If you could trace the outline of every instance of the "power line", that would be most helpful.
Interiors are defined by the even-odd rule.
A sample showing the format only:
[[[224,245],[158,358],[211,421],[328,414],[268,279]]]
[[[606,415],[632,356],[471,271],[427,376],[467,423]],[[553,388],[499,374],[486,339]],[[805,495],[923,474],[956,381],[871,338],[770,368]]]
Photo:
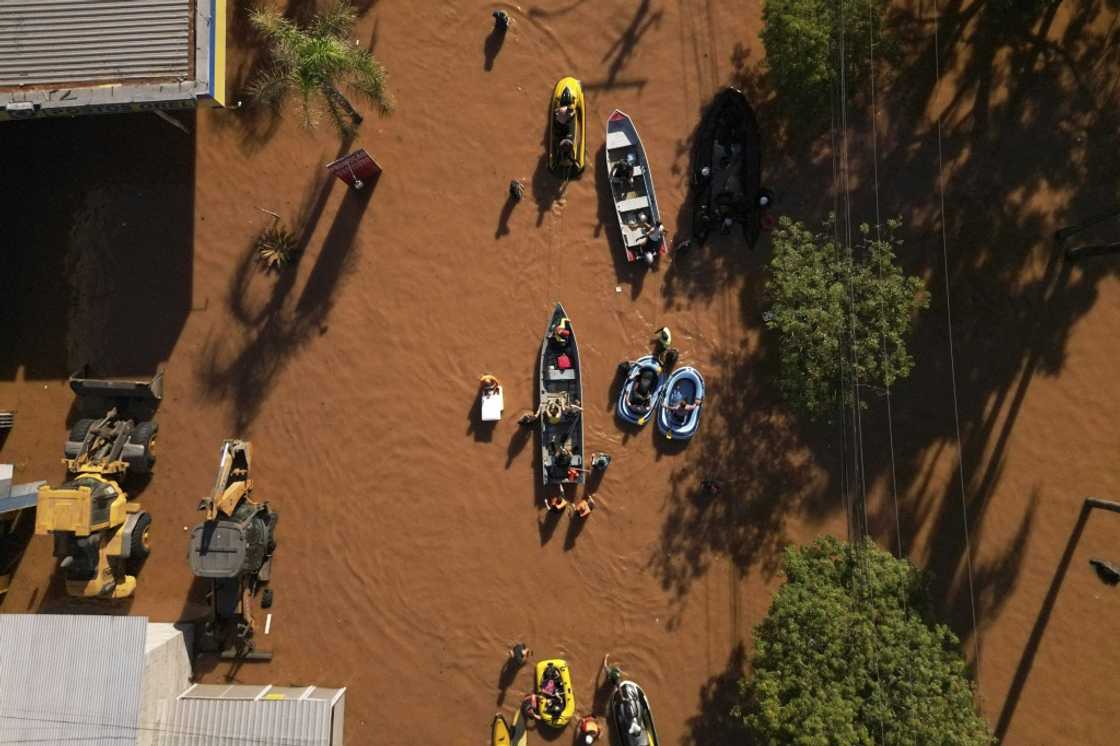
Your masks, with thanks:
[[[978,689],[980,682],[981,648],[977,622],[969,526],[965,494],[964,455],[960,431],[960,422],[950,297],[950,280],[948,264],[947,236],[945,222],[944,177],[941,114],[937,114],[938,182],[940,204],[940,215],[947,328],[948,350],[950,363],[955,432],[958,449],[958,470],[967,573],[976,667],[975,674]],[[939,31],[940,19],[939,0],[934,0],[935,11],[934,42],[936,81],[940,87]]]
[[[876,241],[882,243],[879,184],[879,158],[877,145],[878,133],[877,124],[878,114],[875,67],[875,26],[872,0],[867,0],[869,28],[869,60],[872,131],[873,177],[875,204],[875,221]],[[903,554],[903,546],[898,497],[896,462],[893,432],[893,415],[890,385],[885,386],[891,478],[891,491],[896,529],[897,555],[901,560]],[[880,339],[884,373],[887,365],[886,339]],[[883,268],[881,262],[878,267],[880,283],[883,279]]]

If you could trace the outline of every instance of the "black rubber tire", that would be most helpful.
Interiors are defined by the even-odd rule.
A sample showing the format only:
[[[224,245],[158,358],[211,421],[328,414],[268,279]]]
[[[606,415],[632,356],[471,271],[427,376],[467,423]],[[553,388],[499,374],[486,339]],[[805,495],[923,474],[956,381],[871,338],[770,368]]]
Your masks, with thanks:
[[[143,446],[143,452],[140,457],[128,460],[129,467],[136,473],[146,473],[150,472],[155,460],[152,452],[158,430],[158,424],[154,421],[146,421],[138,424],[133,430],[129,438],[130,443]]]
[[[71,428],[68,440],[80,443],[84,441],[87,435],[89,430],[96,421],[95,419],[87,418],[83,418],[76,421]]]
[[[273,604],[273,593],[272,589],[265,589],[262,594],[261,607],[263,609],[270,609]]]
[[[140,512],[130,538],[129,558],[133,561],[142,561],[149,557],[151,549],[151,538],[150,534],[151,518],[147,512]]]

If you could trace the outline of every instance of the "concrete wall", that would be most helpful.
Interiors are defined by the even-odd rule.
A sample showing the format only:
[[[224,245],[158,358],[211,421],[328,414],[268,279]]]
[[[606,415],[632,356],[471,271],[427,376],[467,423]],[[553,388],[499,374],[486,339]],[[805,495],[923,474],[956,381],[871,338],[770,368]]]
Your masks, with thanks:
[[[344,720],[345,698],[345,689],[339,693],[338,698],[332,708],[331,735],[331,746],[343,746],[344,742]]]
[[[147,628],[146,647],[137,744],[141,746],[154,746],[158,733],[168,727],[173,704],[176,697],[190,686],[191,668],[187,641],[182,631],[172,624],[150,623]]]

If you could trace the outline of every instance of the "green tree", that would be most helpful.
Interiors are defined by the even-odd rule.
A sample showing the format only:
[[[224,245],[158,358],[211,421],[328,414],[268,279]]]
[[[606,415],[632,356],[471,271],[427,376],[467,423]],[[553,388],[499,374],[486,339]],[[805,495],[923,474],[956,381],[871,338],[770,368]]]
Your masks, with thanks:
[[[732,711],[750,733],[750,743],[838,746],[902,744],[945,744],[974,746],[993,743],[988,726],[976,710],[958,639],[946,626],[931,621],[923,576],[906,560],[898,560],[869,541],[854,546],[826,536],[805,547],[788,547],[784,562],[785,584],[779,589],[763,622],[755,629],[755,649],[749,676],[740,681],[740,704]]]
[[[325,110],[341,131],[350,132],[363,118],[340,89],[345,85],[376,105],[383,116],[393,110],[393,100],[386,86],[386,71],[370,52],[348,38],[357,19],[356,10],[345,0],[337,0],[326,12],[316,17],[308,28],[302,28],[273,9],[252,10],[249,21],[268,42],[272,64],[251,83],[251,94],[262,103],[277,105],[294,91],[301,99],[305,126],[312,127],[318,123],[320,110]]]
[[[766,61],[773,84],[783,107],[791,112],[806,116],[813,116],[827,110],[834,82],[839,73],[839,41],[842,15],[844,34],[844,64],[847,91],[852,95],[869,77],[872,33],[876,41],[876,59],[893,55],[895,47],[890,38],[881,38],[881,15],[886,5],[885,0],[766,0],[763,10],[764,25],[761,36],[766,52]]]
[[[815,234],[801,224],[783,216],[772,236],[773,251],[767,288],[772,303],[765,317],[767,326],[779,335],[780,385],[790,405],[814,418],[826,416],[839,404],[853,405],[853,385],[886,389],[910,373],[914,362],[905,345],[916,313],[928,306],[929,298],[920,277],[905,276],[895,262],[895,247],[902,244],[892,236],[900,221],[889,220],[884,238],[871,239],[869,225],[861,225],[860,259],[825,234]]]

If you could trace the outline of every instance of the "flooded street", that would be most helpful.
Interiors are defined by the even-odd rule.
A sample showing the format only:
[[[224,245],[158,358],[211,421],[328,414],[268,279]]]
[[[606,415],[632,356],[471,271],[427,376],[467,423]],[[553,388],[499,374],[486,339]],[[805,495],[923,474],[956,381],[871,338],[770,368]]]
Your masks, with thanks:
[[[268,664],[245,664],[238,681],[347,687],[347,743],[483,742],[494,711],[510,715],[531,684],[531,666],[502,681],[506,651],[515,641],[572,664],[578,713],[604,710],[598,668],[607,651],[646,690],[665,744],[729,744],[728,712],[758,624],[776,587],[782,547],[828,532],[846,538],[837,428],[796,423],[778,400],[774,343],[762,331],[767,238],[751,253],[736,235],[651,270],[626,264],[605,180],[603,128],[615,107],[632,116],[648,153],[670,241],[686,229],[690,139],[704,104],[726,84],[743,84],[763,56],[757,3],[562,1],[507,9],[515,22],[503,40],[491,35],[490,3],[366,2],[356,35],[386,66],[398,110],[383,120],[372,113],[350,142],[324,124],[306,132],[297,112],[200,110],[185,117],[191,136],[146,115],[0,124],[0,147],[27,181],[4,185],[12,241],[0,266],[0,287],[12,301],[0,311],[0,406],[18,409],[16,426],[0,450],[22,481],[64,479],[61,454],[71,399],[65,376],[85,362],[104,375],[145,377],[166,364],[156,469],[138,497],[154,518],[153,548],[132,599],[110,608],[164,622],[197,616],[206,608],[186,561],[188,532],[214,477],[223,438],[252,440],[256,491],[280,513]],[[1003,187],[987,178],[1017,156],[973,142],[963,113],[946,113],[951,293],[945,293],[932,130],[890,115],[890,88],[882,122],[884,214],[904,214],[902,263],[927,279],[934,299],[915,336],[916,375],[893,393],[890,430],[881,398],[872,402],[865,423],[871,529],[880,543],[933,570],[935,603],[973,653],[945,311],[951,297],[974,586],[981,642],[979,698],[989,723],[1005,720],[1007,743],[1110,742],[1120,648],[1104,632],[1120,598],[1090,574],[1088,556],[1114,560],[1120,515],[1092,514],[1057,589],[1053,583],[1085,495],[1120,500],[1120,478],[1110,464],[1120,435],[1120,385],[1113,375],[1120,306],[1115,257],[1072,268],[1050,257],[1049,234],[1108,200],[1062,181],[1007,169],[1016,212],[1002,224],[987,213]],[[541,337],[557,300],[568,310],[581,347],[586,448],[612,454],[590,521],[545,518],[535,432],[516,425],[521,410],[534,408]],[[614,418],[618,362],[643,355],[659,326],[670,325],[683,364],[703,371],[709,391],[699,435],[688,445],[665,442],[653,425],[629,430]],[[778,193],[778,212],[815,223],[832,206],[828,136],[780,153],[761,102],[765,179]],[[564,183],[547,171],[546,139],[551,88],[565,74],[581,79],[588,101],[589,165],[580,178]],[[54,583],[50,539],[33,539],[2,611],[106,611],[105,604],[70,601]],[[307,247],[295,268],[266,275],[254,263],[253,239],[270,221],[258,208],[277,212]],[[363,192],[349,192],[322,165],[358,147],[368,148],[385,172]],[[1117,174],[1103,116],[1075,125],[1090,136],[1077,167]],[[505,386],[505,415],[493,429],[478,421],[477,382],[487,372]],[[866,122],[856,120],[853,150],[859,220],[869,220]],[[233,76],[245,81],[256,59],[247,22],[232,23]],[[907,161],[890,125],[917,134],[923,160]],[[505,201],[514,178],[527,184],[522,203]],[[719,497],[700,496],[703,478],[723,483]],[[203,672],[212,681],[228,673],[225,662]]]

